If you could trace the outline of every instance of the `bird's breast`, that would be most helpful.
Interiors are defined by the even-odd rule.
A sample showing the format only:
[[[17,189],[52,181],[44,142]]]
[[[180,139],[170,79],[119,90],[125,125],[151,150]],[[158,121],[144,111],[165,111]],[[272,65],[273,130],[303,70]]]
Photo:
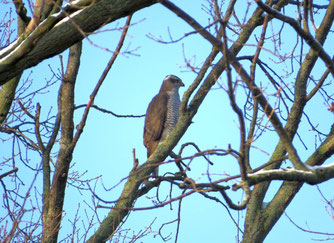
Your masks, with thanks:
[[[169,92],[169,97],[167,105],[167,113],[166,120],[164,126],[164,131],[162,135],[162,137],[164,140],[171,131],[173,129],[177,122],[179,117],[179,113],[180,99],[178,92]]]

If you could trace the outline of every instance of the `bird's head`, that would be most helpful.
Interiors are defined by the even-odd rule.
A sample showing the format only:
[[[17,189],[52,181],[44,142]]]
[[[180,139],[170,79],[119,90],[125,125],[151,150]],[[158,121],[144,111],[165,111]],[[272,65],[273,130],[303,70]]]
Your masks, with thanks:
[[[181,87],[185,85],[184,84],[181,79],[174,75],[167,75],[164,80],[160,91],[168,91],[177,90]]]

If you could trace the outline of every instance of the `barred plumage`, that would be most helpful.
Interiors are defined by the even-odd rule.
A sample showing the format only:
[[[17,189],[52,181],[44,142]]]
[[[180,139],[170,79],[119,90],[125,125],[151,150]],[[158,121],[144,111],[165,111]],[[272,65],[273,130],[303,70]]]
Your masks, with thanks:
[[[149,157],[154,151],[160,142],[161,143],[165,139],[172,130],[176,124],[179,117],[179,113],[180,99],[178,91],[180,87],[184,85],[180,78],[173,75],[168,75],[164,80],[159,92],[152,100],[149,105],[147,111],[145,120],[144,133],[144,144],[147,149],[147,156]],[[158,174],[158,168],[156,168],[154,174],[156,177]]]

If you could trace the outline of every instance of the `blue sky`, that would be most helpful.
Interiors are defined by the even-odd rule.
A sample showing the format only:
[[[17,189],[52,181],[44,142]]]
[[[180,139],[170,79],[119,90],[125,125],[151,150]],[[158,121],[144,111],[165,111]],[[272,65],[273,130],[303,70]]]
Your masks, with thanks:
[[[126,114],[141,115],[145,113],[148,103],[158,91],[164,77],[169,74],[178,75],[186,86],[180,90],[182,94],[195,78],[195,74],[184,69],[184,56],[200,65],[210,50],[209,43],[197,35],[192,35],[174,44],[159,44],[146,36],[150,34],[168,39],[168,27],[176,39],[191,31],[190,27],[163,6],[157,4],[134,14],[132,22],[136,24],[130,28],[124,47],[136,50],[133,55],[122,55],[117,59],[95,100],[95,104],[118,114]],[[122,188],[122,183],[111,191],[105,191],[101,183],[107,188],[112,187],[127,176],[133,165],[132,149],[135,149],[137,157],[142,164],[146,159],[146,151],[142,141],[144,118],[118,118],[92,109],[89,116],[84,132],[74,152],[72,171],[86,172],[82,179],[101,177],[96,184],[96,193],[105,200],[112,201],[117,199]],[[202,105],[192,124],[174,151],[178,151],[180,144],[187,142],[195,142],[201,149],[220,148],[226,149],[229,143],[234,149],[239,147],[239,138],[237,118],[231,110],[226,92],[215,85]],[[224,207],[199,195],[193,195],[182,202],[179,242],[236,242],[237,230]],[[287,209],[287,214],[301,226],[316,231],[333,232],[333,221],[325,211],[325,206],[315,186],[305,185]],[[76,105],[86,104],[96,83],[112,54],[92,45],[88,41],[84,41],[82,58],[76,88]],[[176,219],[178,204],[173,202],[173,209],[167,206],[149,211],[136,211],[131,213],[122,229],[130,229],[128,236],[144,229],[153,222],[152,230],[157,232],[162,224]],[[69,220],[73,219],[79,203],[80,207],[79,213],[81,220],[85,221],[85,210],[91,213],[85,203],[91,202],[91,193],[86,191],[82,193],[68,185],[64,208],[65,212],[60,238],[71,232]],[[282,216],[264,242],[314,242],[310,239],[318,237],[303,232],[292,225],[286,217]],[[45,61],[34,68],[30,78],[34,80],[34,87],[40,87],[46,79],[51,78],[49,63],[55,69],[59,68],[59,56]],[[208,169],[217,175],[212,178],[221,178],[223,173],[238,174],[237,162],[229,158],[211,158],[216,164]],[[316,112],[319,121],[314,121],[327,131],[333,122],[333,116],[326,111],[326,106],[318,99],[306,108],[311,112]],[[176,3],[204,25],[208,23],[209,16],[202,10],[202,1],[184,1]],[[95,44],[113,50],[119,39],[120,31],[107,31],[90,37]],[[208,168],[207,163],[201,159],[195,159],[192,163],[189,175],[198,182],[207,180],[205,174]],[[55,105],[58,87],[46,94],[36,97],[35,102],[42,103],[42,111],[45,115],[49,108]],[[255,145],[270,153],[275,147],[279,137],[267,131]],[[303,140],[308,147],[307,151],[296,137],[295,143],[303,160],[313,152],[314,144],[314,135]],[[269,160],[269,156],[261,151],[255,151],[252,155],[254,168]],[[155,189],[147,195],[137,200],[135,207],[143,207],[152,206],[150,197],[155,196]],[[333,180],[319,186],[328,199],[333,198]],[[163,234],[175,237],[176,223],[164,227]],[[230,210],[235,220],[239,220],[242,229],[245,211],[238,212]],[[160,238],[152,233],[142,239],[142,242],[162,242]],[[169,186],[165,185],[160,190],[160,199],[165,198],[169,192]],[[160,169],[161,173],[176,170],[175,165],[169,164]],[[241,192],[227,192],[236,201],[240,201],[242,197]],[[105,29],[123,26],[125,19],[109,25]],[[101,219],[108,214],[108,209],[97,209]],[[309,130],[307,123],[303,121],[300,129],[301,133]],[[275,181],[272,191],[268,197],[268,202],[280,183]],[[244,50],[245,56],[254,53],[254,46]],[[76,121],[80,119],[83,109],[75,111]],[[289,77],[291,88],[295,73]],[[194,153],[194,149],[187,149],[187,155]],[[25,169],[18,171],[23,178]],[[28,69],[22,78],[28,77]],[[67,51],[62,57],[67,60]],[[278,66],[289,70],[289,66]],[[178,190],[174,190],[174,196],[178,195]],[[290,45],[286,39],[284,44]],[[39,161],[38,157],[31,159]],[[271,101],[275,102],[274,96]]]

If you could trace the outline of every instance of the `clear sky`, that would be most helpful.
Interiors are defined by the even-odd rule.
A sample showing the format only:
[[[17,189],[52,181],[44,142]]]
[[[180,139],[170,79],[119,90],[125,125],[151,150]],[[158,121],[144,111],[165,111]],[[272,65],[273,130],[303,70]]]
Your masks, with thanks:
[[[119,114],[141,115],[145,113],[149,102],[158,91],[165,76],[172,73],[183,80],[185,87],[180,90],[182,95],[196,76],[185,68],[184,59],[190,59],[192,64],[200,66],[210,51],[210,44],[198,35],[192,35],[174,44],[161,44],[147,37],[151,34],[169,40],[168,28],[175,39],[182,37],[185,33],[193,31],[190,27],[163,6],[157,4],[134,14],[131,27],[124,48],[133,51],[133,55],[121,55],[112,68],[95,101],[96,105]],[[142,142],[144,118],[118,118],[95,110],[91,110],[84,132],[74,152],[72,172],[86,173],[81,180],[102,176],[96,181],[90,183],[100,197],[107,201],[113,201],[117,199],[124,183],[111,190],[106,190],[102,187],[111,188],[127,176],[133,165],[133,148],[140,163],[146,161],[146,150]],[[227,211],[229,211],[242,228],[245,215],[245,211],[238,212],[224,207],[216,202],[206,199],[199,195],[192,195],[182,201],[179,242],[236,242],[237,230]],[[202,149],[219,148],[227,149],[228,144],[237,149],[239,145],[237,118],[231,110],[226,92],[216,85],[204,102],[190,127],[174,151],[178,151],[181,143],[194,142]],[[315,186],[305,185],[287,209],[287,214],[300,226],[309,230],[333,233],[333,221],[325,210],[325,204]],[[112,53],[91,44],[86,39],[83,43],[82,61],[76,86],[76,105],[86,104],[95,85]],[[151,230],[158,231],[161,225],[177,218],[178,204],[173,202],[172,206],[147,211],[136,211],[131,213],[122,229],[129,229],[128,236],[142,231],[152,223]],[[75,188],[68,185],[64,208],[65,212],[60,238],[71,232],[70,222],[76,213],[79,203],[80,227],[82,221],[86,221],[85,210],[91,215],[86,203],[91,203],[92,197],[89,191],[80,192]],[[211,157],[216,165],[209,167],[203,159],[196,159],[192,162],[190,176],[197,181],[207,181],[206,171],[217,174],[212,178],[222,178],[224,173],[234,175],[239,173],[236,161],[223,157]],[[325,237],[305,233],[295,227],[287,217],[283,216],[269,234],[265,242],[315,242],[311,240]],[[30,76],[36,88],[42,85],[44,81],[52,76],[49,67],[49,63],[56,71],[59,67],[59,57],[54,57],[38,65]],[[207,7],[207,1],[173,1],[206,26],[209,17],[203,9],[203,2]],[[120,31],[106,31],[89,37],[94,44],[113,50],[119,41]],[[308,108],[310,112],[317,112],[318,124],[328,130],[333,121],[333,116],[327,112],[325,104],[311,103]],[[36,97],[34,101],[42,104],[42,112],[46,115],[50,107],[56,104],[57,87],[48,94]],[[260,141],[254,144],[270,154],[275,147],[278,140],[276,135],[265,133]],[[303,160],[314,151],[314,137],[310,136],[304,142],[309,149],[305,149],[297,137],[295,143]],[[156,194],[154,190],[147,195],[137,200],[135,207],[143,207],[152,206],[151,199]],[[252,155],[254,168],[269,159],[268,154],[258,151]],[[319,185],[321,190],[329,199],[333,198],[333,180]],[[162,231],[165,236],[175,237],[176,223],[164,227]],[[138,242],[163,242],[153,232]],[[169,185],[163,185],[160,190],[160,199],[164,200],[169,193]],[[174,164],[162,166],[160,173],[177,170]],[[123,26],[124,20],[107,25],[105,30]],[[240,201],[242,195],[238,192],[227,192],[236,201]],[[107,215],[108,209],[98,209],[100,219]],[[268,197],[268,202],[280,183],[275,181],[272,191]],[[301,131],[309,131],[308,123],[302,122]],[[253,54],[255,49],[248,46],[244,54]],[[76,120],[80,119],[83,109],[78,109],[76,113]],[[187,149],[187,155],[195,153],[194,149]],[[297,73],[293,73],[290,78],[292,82]],[[18,173],[24,178],[24,169]],[[178,195],[179,191],[175,189],[173,196]],[[30,71],[24,73],[23,78],[27,77]],[[67,60],[67,51],[62,56]],[[241,4],[238,9],[246,7]]]

